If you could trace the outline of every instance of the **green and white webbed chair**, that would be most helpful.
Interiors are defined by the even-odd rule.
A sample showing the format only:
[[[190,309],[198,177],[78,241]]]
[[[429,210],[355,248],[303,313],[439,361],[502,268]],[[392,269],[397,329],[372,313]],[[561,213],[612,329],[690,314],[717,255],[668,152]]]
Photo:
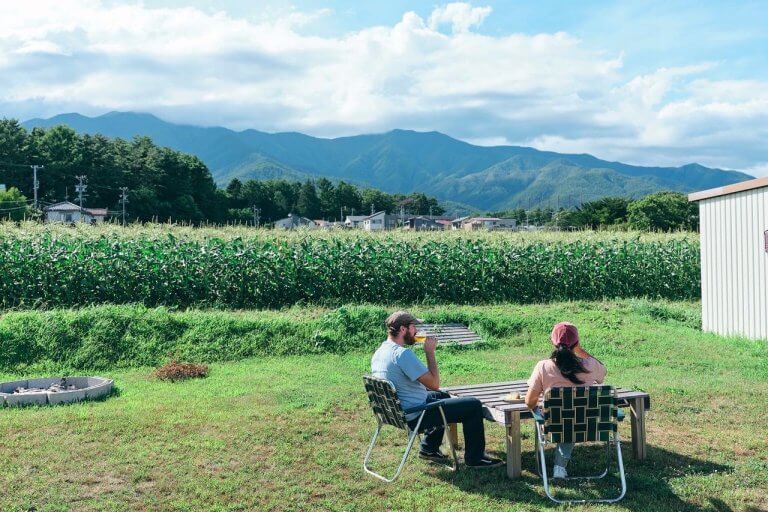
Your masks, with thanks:
[[[363,379],[370,405],[377,420],[377,427],[365,456],[363,463],[364,471],[386,482],[392,482],[397,479],[403,468],[415,440],[422,433],[421,426],[422,421],[427,411],[435,409],[439,410],[441,414],[445,431],[448,432],[448,426],[442,406],[444,399],[412,408],[403,409],[393,384],[388,380],[366,375]],[[368,465],[372,452],[384,425],[390,425],[399,429],[403,429],[407,433],[408,439],[406,449],[395,474],[392,478],[387,478],[369,469]],[[458,462],[454,446],[449,436],[447,436],[453,460],[452,465],[446,466],[453,471],[457,470]],[[407,425],[406,414],[416,413],[420,412],[416,426],[413,430]]]
[[[624,420],[624,413],[618,408],[616,391],[612,386],[602,385],[576,387],[552,387],[545,394],[543,412],[534,411],[533,415],[536,422],[537,460],[537,468],[542,478],[545,492],[550,499],[558,503],[582,503],[595,502],[614,503],[622,499],[626,492],[626,483],[617,422]],[[611,464],[611,452],[614,447],[621,481],[621,492],[618,497],[612,498],[573,500],[561,500],[554,497],[550,491],[544,448],[548,443],[585,443],[588,442],[605,442],[606,450],[606,468],[601,474],[581,476],[569,476],[565,480],[601,479],[608,475]]]

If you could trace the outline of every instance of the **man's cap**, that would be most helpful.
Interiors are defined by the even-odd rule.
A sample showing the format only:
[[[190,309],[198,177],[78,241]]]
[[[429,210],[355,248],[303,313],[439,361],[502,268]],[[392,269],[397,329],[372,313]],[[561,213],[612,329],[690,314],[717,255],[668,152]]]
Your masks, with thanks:
[[[398,311],[393,313],[386,319],[385,324],[388,330],[396,332],[402,326],[406,327],[411,324],[420,324],[424,322],[423,319],[417,318],[408,312],[406,311]]]
[[[568,322],[562,322],[555,324],[551,333],[551,340],[554,346],[563,345],[570,349],[577,345],[579,342],[579,335],[576,326]]]

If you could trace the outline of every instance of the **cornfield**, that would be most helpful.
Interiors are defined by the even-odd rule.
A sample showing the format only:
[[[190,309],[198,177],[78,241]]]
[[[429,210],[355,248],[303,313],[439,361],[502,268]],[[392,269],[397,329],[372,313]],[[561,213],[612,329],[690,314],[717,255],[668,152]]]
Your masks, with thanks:
[[[578,233],[449,233],[277,232],[241,228],[199,229],[157,225],[126,228],[79,226],[0,225],[0,304],[4,309],[68,307],[107,303],[141,303],[148,306],[199,307],[248,309],[277,308],[299,303],[337,304],[354,302],[401,304],[418,302],[469,304],[500,302],[537,302],[632,297],[694,299],[700,296],[699,242],[696,234]]]

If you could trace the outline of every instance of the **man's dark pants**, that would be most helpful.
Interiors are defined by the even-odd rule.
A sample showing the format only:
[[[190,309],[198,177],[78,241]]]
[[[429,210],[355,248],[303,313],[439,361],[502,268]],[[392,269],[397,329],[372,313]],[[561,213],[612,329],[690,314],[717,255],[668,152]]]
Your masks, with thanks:
[[[470,464],[478,462],[485,454],[485,440],[482,407],[481,403],[478,399],[469,397],[459,398],[450,398],[447,393],[440,391],[433,391],[428,393],[427,403],[445,399],[443,409],[448,423],[462,423],[463,427],[465,446],[465,462]],[[421,451],[430,453],[438,451],[444,434],[444,430],[442,417],[438,409],[433,409],[426,412],[420,427],[421,432],[436,427],[434,430],[423,436],[421,444]],[[408,422],[411,429],[416,427],[418,417]]]

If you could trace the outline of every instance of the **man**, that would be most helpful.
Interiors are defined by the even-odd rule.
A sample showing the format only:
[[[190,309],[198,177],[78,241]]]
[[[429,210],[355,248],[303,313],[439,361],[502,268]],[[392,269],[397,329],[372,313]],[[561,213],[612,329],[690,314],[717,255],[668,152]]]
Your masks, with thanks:
[[[475,398],[449,398],[448,394],[439,390],[440,379],[438,367],[435,357],[436,338],[428,336],[424,344],[427,366],[425,366],[409,348],[415,343],[416,325],[422,322],[406,311],[398,311],[389,316],[386,321],[388,336],[373,356],[371,364],[374,377],[387,379],[393,384],[404,409],[446,398],[443,408],[448,423],[462,423],[465,443],[465,465],[472,468],[488,468],[502,465],[503,461],[486,454],[482,407],[481,402]],[[444,434],[443,420],[438,409],[426,411],[420,430],[435,429],[423,437],[419,456],[424,459],[445,463],[450,462],[450,458],[441,453],[439,448]],[[405,416],[410,428],[415,428],[420,412]]]

